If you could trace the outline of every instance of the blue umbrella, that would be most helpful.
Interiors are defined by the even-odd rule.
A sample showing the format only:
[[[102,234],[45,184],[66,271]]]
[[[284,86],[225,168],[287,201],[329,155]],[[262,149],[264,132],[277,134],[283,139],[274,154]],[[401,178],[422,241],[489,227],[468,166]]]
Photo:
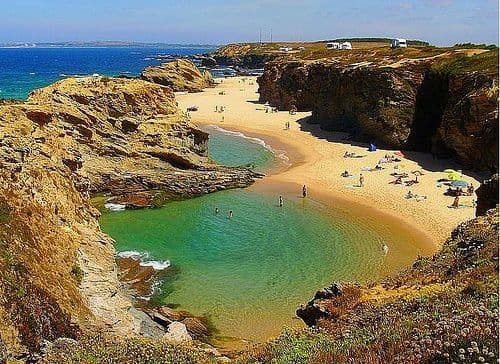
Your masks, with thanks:
[[[468,185],[469,184],[465,181],[461,180],[457,180],[452,182],[451,181],[451,185],[455,187],[467,187]]]

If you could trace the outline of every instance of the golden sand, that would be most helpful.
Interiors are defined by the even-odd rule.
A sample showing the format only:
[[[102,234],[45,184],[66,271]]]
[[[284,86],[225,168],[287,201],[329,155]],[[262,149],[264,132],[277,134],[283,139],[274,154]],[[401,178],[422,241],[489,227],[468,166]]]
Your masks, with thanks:
[[[449,168],[460,170],[460,166],[449,160],[435,160],[430,154],[413,152],[404,153],[406,157],[397,163],[383,163],[384,170],[370,171],[386,154],[394,154],[395,150],[380,149],[375,152],[367,152],[367,145],[345,140],[348,135],[341,133],[325,132],[316,125],[307,124],[305,120],[311,113],[301,112],[291,115],[287,112],[265,112],[266,107],[258,102],[256,77],[237,77],[220,80],[221,84],[199,93],[177,95],[180,108],[185,110],[188,106],[197,105],[199,110],[190,114],[194,124],[212,124],[228,130],[239,131],[249,136],[259,137],[274,149],[284,151],[290,161],[290,167],[273,171],[258,184],[257,188],[272,188],[279,190],[280,186],[294,186],[299,191],[302,184],[307,185],[310,197],[328,205],[349,206],[359,215],[375,215],[394,220],[394,224],[413,229],[420,234],[425,234],[434,244],[435,249],[440,246],[458,224],[474,217],[473,203],[475,196],[460,197],[460,209],[450,209],[454,197],[444,196],[447,186],[436,181],[447,176],[443,171]],[[420,171],[424,174],[418,177],[419,183],[409,187],[389,183],[395,179],[391,174],[397,164],[400,172],[406,172],[414,179],[413,171]],[[463,179],[478,188],[480,178],[464,171]],[[344,151],[354,152],[363,158],[344,158]],[[408,191],[427,198],[405,198]],[[349,178],[341,177],[341,173],[346,170],[354,176]],[[359,187],[360,172],[364,177],[364,187]],[[224,112],[215,112],[215,106],[224,106]],[[285,122],[290,122],[290,130],[285,130]]]

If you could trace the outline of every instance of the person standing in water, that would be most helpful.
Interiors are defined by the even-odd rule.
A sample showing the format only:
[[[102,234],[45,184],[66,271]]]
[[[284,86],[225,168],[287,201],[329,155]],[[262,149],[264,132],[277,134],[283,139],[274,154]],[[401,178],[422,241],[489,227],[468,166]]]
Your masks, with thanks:
[[[219,209],[217,206],[214,211],[216,215],[217,214],[219,213]]]
[[[385,255],[387,255],[389,250],[389,247],[384,243],[382,247],[384,254]]]
[[[302,190],[302,194],[303,198],[306,198],[307,196],[307,189],[306,185],[303,185]]]
[[[283,202],[283,197],[281,196],[279,196],[279,207],[283,207],[284,201]]]
[[[231,209],[229,212],[228,218],[232,218],[233,216],[233,212]]]

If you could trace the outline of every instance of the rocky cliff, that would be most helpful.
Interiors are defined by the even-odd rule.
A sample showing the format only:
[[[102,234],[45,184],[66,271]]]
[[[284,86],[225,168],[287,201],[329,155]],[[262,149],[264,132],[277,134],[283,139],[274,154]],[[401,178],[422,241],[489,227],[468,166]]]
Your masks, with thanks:
[[[214,81],[211,75],[208,71],[200,71],[193,63],[188,60],[182,59],[177,59],[171,62],[165,63],[159,66],[154,66],[148,67],[141,73],[141,79],[169,87],[174,91],[200,92],[204,89],[213,85]]]
[[[0,106],[0,339],[11,352],[21,356],[38,348],[42,339],[53,339],[60,336],[74,337],[90,328],[123,335],[141,332],[140,323],[130,315],[131,303],[122,292],[118,281],[112,240],[100,230],[98,222],[99,213],[88,201],[93,193],[105,193],[118,202],[134,207],[157,205],[172,197],[192,196],[228,188],[248,186],[256,176],[250,170],[219,167],[210,162],[206,154],[207,135],[193,127],[178,109],[171,89],[141,80],[90,77],[64,80],[32,93],[25,103]]]
[[[300,110],[312,110],[312,115],[309,122],[318,123],[325,129],[348,132],[356,139],[381,143],[390,147],[431,152],[441,156],[453,156],[468,167],[493,171],[497,169],[498,149],[498,51],[491,51],[470,56],[457,52],[450,52],[435,56],[409,59],[380,56],[353,54],[314,61],[302,60],[276,61],[267,64],[263,75],[258,79],[260,100],[282,109],[289,109],[295,106]]]

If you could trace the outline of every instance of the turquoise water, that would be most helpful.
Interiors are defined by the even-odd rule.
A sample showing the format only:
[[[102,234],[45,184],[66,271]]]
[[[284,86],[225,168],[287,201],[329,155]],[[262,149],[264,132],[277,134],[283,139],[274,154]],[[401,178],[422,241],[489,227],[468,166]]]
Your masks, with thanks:
[[[229,132],[214,126],[206,126],[201,129],[209,133],[209,154],[210,158],[223,165],[230,166],[248,166],[257,171],[262,172],[269,168],[276,158],[275,154],[259,139],[245,137],[239,133]]]
[[[104,213],[101,219],[101,227],[115,239],[117,251],[135,251],[149,254],[149,259],[171,262],[170,272],[160,286],[161,290],[153,299],[155,303],[172,305],[210,318],[221,335],[260,340],[278,334],[284,325],[293,326],[302,324],[294,317],[295,309],[310,298],[316,290],[334,281],[374,279],[384,273],[390,256],[409,256],[408,260],[397,261],[401,265],[408,264],[418,251],[413,246],[401,244],[398,239],[352,218],[343,211],[332,210],[310,200],[286,195],[284,207],[278,207],[276,197],[251,188],[242,190],[230,190],[183,201],[171,202],[161,209],[134,210]],[[254,141],[214,130],[210,144],[212,159],[231,164],[255,163],[260,168],[269,164],[269,150]],[[381,245],[385,241],[392,249],[387,257],[382,254]],[[228,218],[229,209],[234,211],[234,217]],[[217,214],[213,211],[216,207],[221,211]]]

